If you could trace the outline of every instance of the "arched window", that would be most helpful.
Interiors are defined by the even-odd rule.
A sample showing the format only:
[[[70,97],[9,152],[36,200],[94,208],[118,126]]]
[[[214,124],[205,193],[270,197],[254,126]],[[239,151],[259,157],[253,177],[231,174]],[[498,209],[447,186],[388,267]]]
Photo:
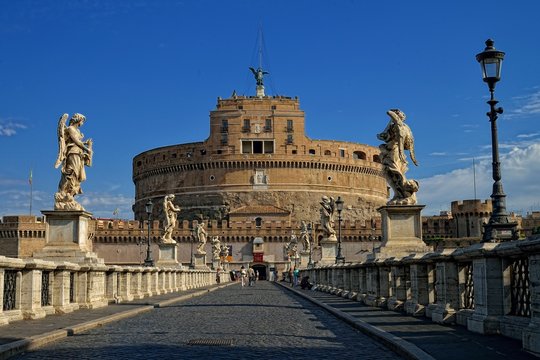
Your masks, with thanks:
[[[366,160],[366,153],[362,151],[354,151],[353,154],[353,159]]]
[[[316,153],[315,149],[309,149],[309,154],[311,155],[315,155]]]
[[[324,153],[325,156],[331,156],[331,151],[329,150],[325,150]]]
[[[373,155],[373,162],[380,163],[381,163],[379,155]]]

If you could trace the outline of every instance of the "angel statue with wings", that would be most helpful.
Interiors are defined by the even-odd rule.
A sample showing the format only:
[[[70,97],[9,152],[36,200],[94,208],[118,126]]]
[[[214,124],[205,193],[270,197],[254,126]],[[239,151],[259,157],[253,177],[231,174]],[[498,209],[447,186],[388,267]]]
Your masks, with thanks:
[[[335,202],[334,197],[323,196],[320,203],[321,207],[320,210],[320,214],[321,226],[325,236],[328,240],[337,241],[336,234],[334,227],[335,223],[334,224]]]
[[[269,73],[265,71],[260,67],[256,70],[252,67],[248,68],[250,69],[254,76],[256,80],[256,85],[258,86],[262,86],[264,85],[263,82],[264,75],[269,74]]]
[[[398,109],[391,109],[387,113],[390,117],[390,121],[383,132],[377,135],[377,138],[385,142],[379,146],[382,164],[385,177],[388,183],[393,190],[394,194],[393,198],[388,203],[388,205],[414,205],[417,203],[416,196],[419,186],[416,180],[406,179],[405,174],[408,169],[405,150],[409,151],[410,158],[414,165],[418,165],[415,155],[414,148],[414,140],[411,129],[405,123],[405,114]]]
[[[86,180],[85,166],[91,166],[93,153],[92,146],[93,144],[91,139],[83,141],[84,136],[79,129],[84,123],[86,119],[84,115],[77,113],[70,118],[68,126],[65,125],[69,114],[63,114],[60,119],[58,125],[58,137],[59,151],[55,166],[57,169],[61,164],[61,177],[55,199],[55,210],[86,210],[73,198],[77,195],[82,193],[81,187],[81,183]]]

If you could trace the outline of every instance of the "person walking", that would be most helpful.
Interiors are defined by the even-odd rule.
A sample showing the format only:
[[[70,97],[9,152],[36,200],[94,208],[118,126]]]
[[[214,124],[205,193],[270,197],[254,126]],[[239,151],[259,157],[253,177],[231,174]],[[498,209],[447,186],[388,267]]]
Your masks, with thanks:
[[[246,282],[247,274],[247,272],[244,266],[242,265],[240,270],[241,286],[244,287]]]
[[[248,271],[249,281],[249,287],[254,286],[255,280],[256,275],[254,270],[253,267],[250,267]]]
[[[295,267],[293,271],[293,286],[298,286],[299,270],[299,269]]]

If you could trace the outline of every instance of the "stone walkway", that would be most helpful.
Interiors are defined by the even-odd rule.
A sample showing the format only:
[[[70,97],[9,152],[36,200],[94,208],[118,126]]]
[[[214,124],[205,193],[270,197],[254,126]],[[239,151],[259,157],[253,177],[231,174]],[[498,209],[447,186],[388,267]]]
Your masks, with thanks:
[[[495,335],[490,336],[473,333],[460,326],[445,326],[437,324],[425,318],[417,318],[392,311],[366,306],[360,303],[322,292],[303,290],[299,288],[288,289],[311,300],[315,303],[327,307],[350,320],[358,321],[360,327],[366,326],[369,333],[370,328],[384,331],[388,334],[400,338],[417,347],[437,360],[473,359],[478,360],[513,360],[538,359],[538,357],[522,350],[520,342],[506,337]]]
[[[338,356],[353,359],[399,359],[399,356],[309,301],[271,282],[260,281],[253,287],[242,288],[237,283],[206,294],[149,310],[136,316],[116,321],[54,342],[30,352],[13,357],[13,359],[196,359],[202,358],[225,359],[334,359]],[[23,321],[28,329],[35,323],[37,328],[45,329],[38,321]]]

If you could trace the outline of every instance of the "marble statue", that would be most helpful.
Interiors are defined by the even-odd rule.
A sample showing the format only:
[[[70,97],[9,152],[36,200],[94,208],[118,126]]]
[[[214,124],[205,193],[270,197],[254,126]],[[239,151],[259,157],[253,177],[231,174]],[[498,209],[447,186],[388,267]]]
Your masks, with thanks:
[[[414,151],[414,140],[411,129],[405,123],[405,114],[398,109],[391,109],[387,113],[390,117],[390,121],[382,133],[378,134],[376,137],[386,143],[379,145],[381,161],[386,180],[393,190],[394,194],[393,198],[388,203],[388,205],[414,205],[417,203],[416,196],[419,186],[417,180],[410,180],[406,179],[405,174],[408,170],[405,150],[408,150],[411,161],[417,166],[418,165]]]
[[[54,210],[75,210],[84,211],[84,207],[73,198],[82,193],[81,183],[86,180],[85,166],[91,167],[92,163],[93,151],[92,147],[93,145],[92,139],[83,141],[84,136],[79,129],[84,123],[86,119],[84,115],[75,112],[69,121],[68,127],[66,123],[69,114],[63,114],[59,120],[57,130],[59,149],[55,167],[58,168],[61,164],[61,178],[58,186],[58,190],[55,194]]]
[[[257,86],[264,86],[263,82],[263,78],[265,74],[269,74],[269,73],[265,71],[264,72],[262,68],[259,67],[256,71],[253,67],[251,67],[249,68],[255,77]]]
[[[284,245],[286,254],[292,259],[297,257],[298,249],[298,243],[297,238],[295,234],[291,234],[291,241],[287,243]]]
[[[329,239],[336,239],[336,232],[334,229],[334,225],[335,201],[333,197],[323,196],[321,203],[320,214],[321,226],[325,237]]]
[[[301,221],[300,238],[301,243],[302,241],[304,251],[309,251],[310,247],[310,239],[306,222],[305,221]]]
[[[197,225],[196,230],[196,236],[198,240],[197,251],[198,254],[206,254],[206,252],[204,249],[205,245],[207,241],[207,235],[206,231],[204,227],[204,222],[202,222]]]
[[[165,222],[164,233],[161,239],[162,243],[169,244],[174,244],[177,242],[172,238],[172,234],[177,222],[177,213],[181,211],[180,207],[174,205],[173,201],[176,196],[172,194],[164,196],[163,207],[163,211],[165,215]]]
[[[221,244],[219,238],[219,236],[213,236],[211,241],[212,245],[212,259],[215,260],[219,260],[220,258],[221,248]]]
[[[223,256],[225,260],[226,260],[229,255],[229,248],[227,244],[222,244],[221,247],[221,256]]]

